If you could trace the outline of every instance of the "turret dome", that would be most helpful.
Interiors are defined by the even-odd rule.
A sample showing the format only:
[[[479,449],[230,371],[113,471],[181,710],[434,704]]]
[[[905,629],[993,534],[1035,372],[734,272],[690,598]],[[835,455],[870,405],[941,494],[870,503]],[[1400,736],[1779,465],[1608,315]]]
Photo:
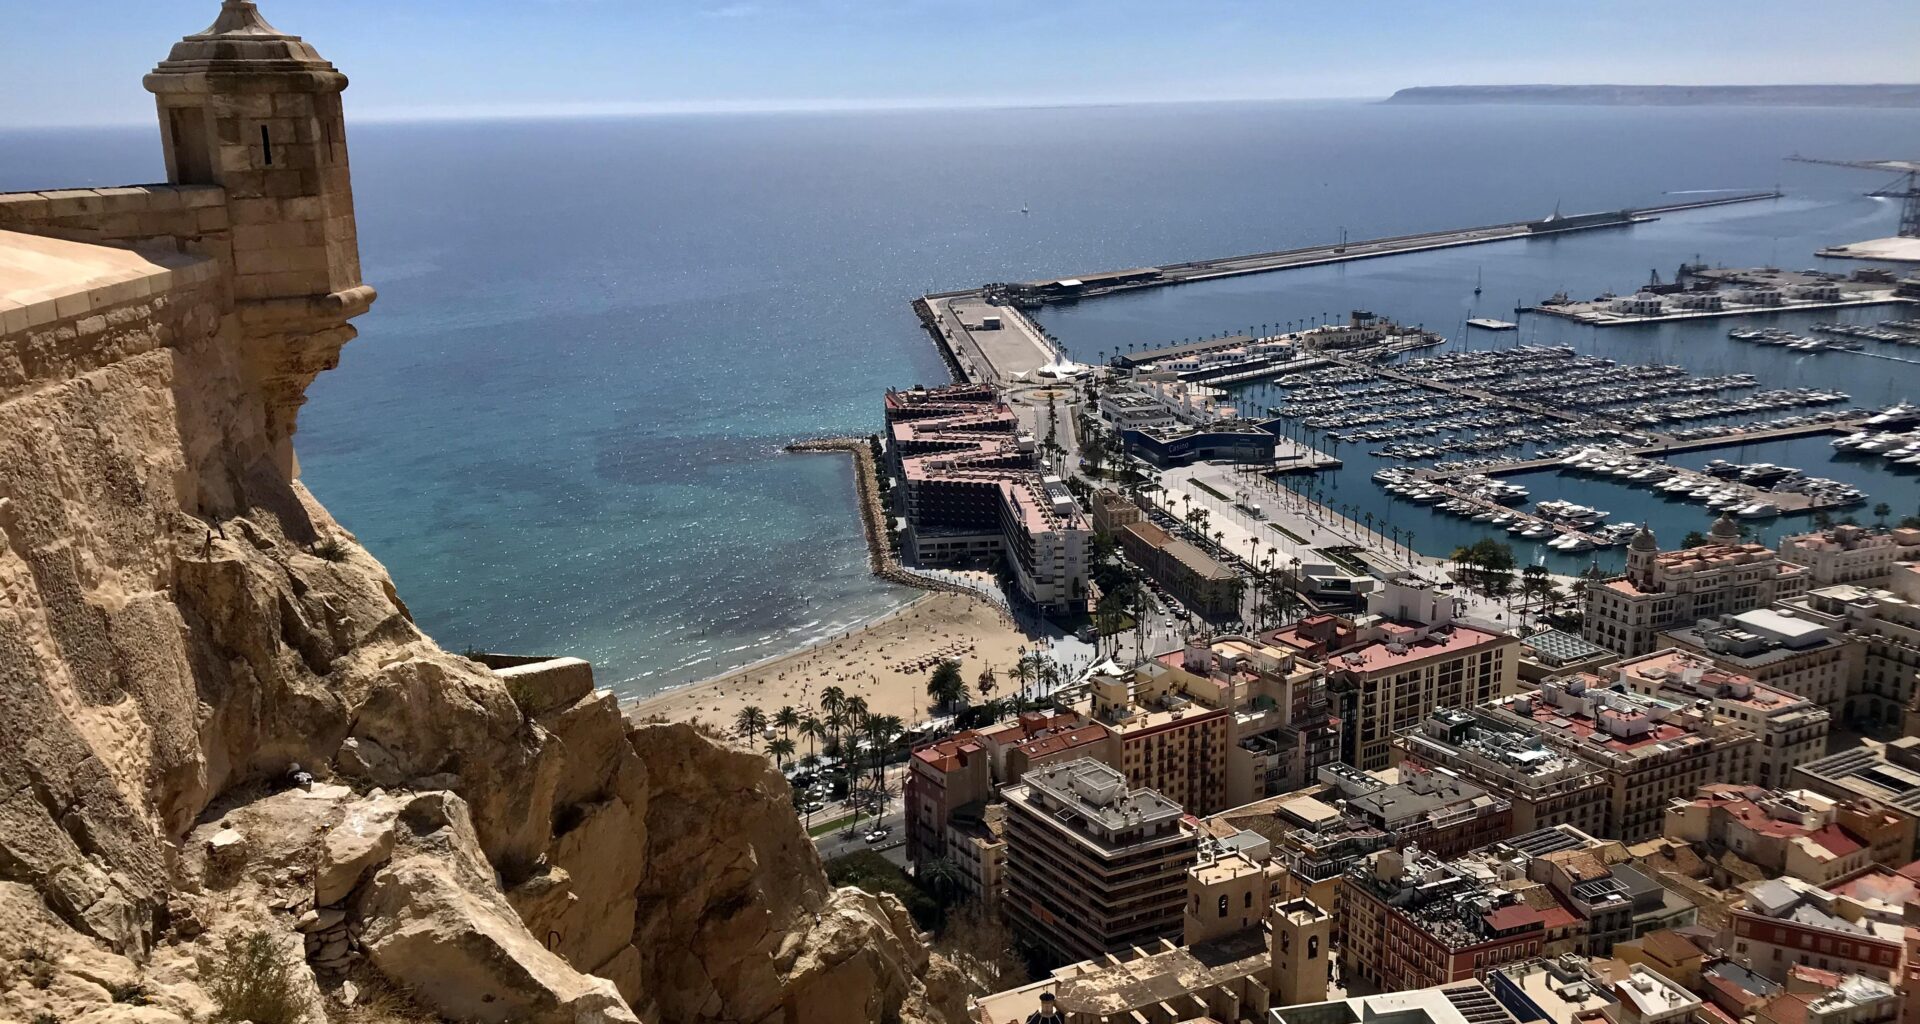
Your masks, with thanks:
[[[167,59],[155,67],[154,75],[173,75],[293,72],[333,76],[339,73],[300,37],[282,32],[268,23],[252,0],[225,0],[214,23],[201,32],[186,36],[174,45]]]

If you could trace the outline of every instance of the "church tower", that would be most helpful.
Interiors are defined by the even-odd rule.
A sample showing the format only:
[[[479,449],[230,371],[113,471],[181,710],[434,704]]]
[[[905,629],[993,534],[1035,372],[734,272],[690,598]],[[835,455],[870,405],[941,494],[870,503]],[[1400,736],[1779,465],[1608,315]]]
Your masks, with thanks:
[[[1643,590],[1651,590],[1655,563],[1658,553],[1658,546],[1654,535],[1648,527],[1643,525],[1630,541],[1626,564],[1626,575],[1633,584]]]
[[[269,432],[283,469],[294,472],[291,443],[298,408],[314,375],[337,365],[340,348],[357,333],[346,321],[369,308],[376,293],[361,281],[341,96],[348,80],[308,44],[269,25],[251,0],[224,0],[216,21],[206,30],[183,38],[143,82],[156,98],[170,184],[223,187],[231,237],[232,295],[249,363],[266,398]]]

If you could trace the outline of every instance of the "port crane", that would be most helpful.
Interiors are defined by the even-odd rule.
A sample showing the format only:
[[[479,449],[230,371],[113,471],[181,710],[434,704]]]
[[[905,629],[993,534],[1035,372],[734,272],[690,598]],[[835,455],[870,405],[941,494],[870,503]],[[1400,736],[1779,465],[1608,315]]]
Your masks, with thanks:
[[[1875,197],[1902,199],[1899,237],[1920,238],[1920,160],[1880,160],[1858,161],[1837,160],[1807,157],[1796,154],[1786,158],[1795,162],[1873,171],[1892,172],[1898,175],[1890,184],[1866,194]]]

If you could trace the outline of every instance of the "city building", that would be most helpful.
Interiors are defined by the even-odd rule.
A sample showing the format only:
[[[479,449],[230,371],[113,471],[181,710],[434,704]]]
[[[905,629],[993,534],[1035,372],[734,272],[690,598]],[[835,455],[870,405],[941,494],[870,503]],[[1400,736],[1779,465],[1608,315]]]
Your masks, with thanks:
[[[1109,386],[1102,389],[1096,403],[1101,416],[1117,431],[1173,427],[1180,422],[1173,407],[1156,395],[1139,388],[1126,386]]]
[[[1062,613],[1085,609],[1092,529],[1061,480],[1041,473],[1032,438],[1020,433],[1018,418],[990,386],[955,385],[936,389],[888,390],[884,406],[888,457],[906,523],[901,552],[911,562],[929,565],[967,565],[995,559],[1002,560],[1022,597],[1043,609]]]
[[[1344,932],[1339,952],[1341,976],[1388,990],[1430,987],[1470,980],[1501,965],[1540,956],[1545,935],[1544,915],[1508,891],[1497,889],[1459,867],[1412,847],[1404,851],[1384,848],[1351,867],[1338,891],[1341,901],[1336,910]]]
[[[1810,586],[1817,588],[1845,584],[1873,587],[1884,586],[1894,562],[1920,551],[1920,530],[1907,529],[1879,530],[1857,525],[1838,525],[1825,530],[1781,537],[1778,550],[1780,559],[1805,567],[1810,575]]]
[[[1196,639],[1180,650],[1158,654],[1130,670],[1097,670],[1088,679],[1089,696],[1080,708],[1112,737],[1113,763],[1125,773],[1132,785],[1152,787],[1200,815],[1296,788],[1315,778],[1318,767],[1336,759],[1337,726],[1331,717],[1322,668],[1292,649],[1232,634]]]
[[[954,818],[963,808],[970,809],[969,819],[982,820],[981,806],[991,801],[998,786],[1014,783],[1033,766],[1085,757],[1110,760],[1108,733],[1076,714],[1033,711],[984,729],[969,730],[918,748],[909,754],[903,790],[907,855],[917,865],[954,854],[948,843]]]
[[[1757,740],[1753,732],[1670,701],[1603,685],[1601,679],[1583,674],[1549,681],[1537,690],[1483,705],[1498,719],[1532,731],[1552,747],[1591,762],[1601,769],[1609,784],[1607,824],[1599,833],[1633,843],[1659,834],[1666,805],[1676,797],[1692,795],[1702,785],[1721,779],[1754,779]]]
[[[1518,641],[1514,636],[1455,620],[1458,602],[1449,589],[1415,580],[1388,580],[1366,596],[1367,614],[1352,619],[1320,614],[1268,634],[1269,639],[1324,661],[1342,728],[1343,761],[1369,771],[1390,765],[1393,736],[1416,726],[1437,708],[1473,706],[1516,690]]]
[[[1147,948],[1181,935],[1186,901],[1186,869],[1198,852],[1197,832],[1183,824],[1180,805],[1149,789],[1129,789],[1123,774],[1093,759],[1081,759],[1030,769],[1019,783],[1001,790],[1006,807],[1003,912],[1016,932],[1058,962],[1080,961],[1139,946]]]
[[[1341,762],[1320,768],[1321,779],[1331,787],[1333,797],[1344,801],[1347,814],[1386,834],[1396,846],[1414,843],[1438,858],[1454,857],[1512,834],[1512,804],[1451,773],[1412,767],[1401,773],[1402,781],[1390,784]]]
[[[1886,589],[1844,585],[1820,588],[1778,606],[1798,618],[1820,623],[1865,645],[1861,670],[1847,693],[1844,706],[1835,705],[1846,721],[1866,727],[1901,724],[1904,713],[1915,702],[1916,678],[1920,678],[1920,567],[1910,563],[1895,563],[1888,573]]]
[[[1894,986],[1880,979],[1859,974],[1848,974],[1795,965],[1789,969],[1786,988],[1755,1009],[1756,1024],[1887,1024],[1900,1018],[1901,996]]]
[[[1565,823],[1589,834],[1599,834],[1606,824],[1610,790],[1605,774],[1589,761],[1547,745],[1539,735],[1480,708],[1447,708],[1437,710],[1414,728],[1403,731],[1392,740],[1395,764],[1448,770],[1470,780],[1513,805],[1513,831],[1527,833]]]
[[[1048,978],[978,999],[973,1018],[982,1024],[1023,1024],[1040,1005],[1042,995],[1051,995],[1063,1024],[1166,1024],[1201,1020],[1242,1024],[1265,1024],[1273,1007],[1326,998],[1329,914],[1306,900],[1290,900],[1270,907],[1263,921],[1204,941],[1175,946],[1165,943],[1115,953],[1055,969]],[[1484,1019],[1470,1024],[1496,1024]]]
[[[1882,745],[1861,745],[1797,767],[1792,776],[1792,786],[1812,790],[1840,800],[1858,798],[1911,820],[1920,820],[1920,737],[1903,736]]]
[[[1913,821],[1863,804],[1843,806],[1841,802],[1809,791],[1783,791],[1754,786],[1716,784],[1703,787],[1693,798],[1674,801],[1665,812],[1664,837],[1701,846],[1713,852],[1729,851],[1769,875],[1790,875],[1818,885],[1827,885],[1860,871],[1887,854],[1903,864],[1913,845]]]
[[[1589,642],[1577,635],[1560,630],[1548,629],[1521,638],[1518,654],[1518,677],[1523,684],[1536,685],[1547,678],[1577,672],[1595,672],[1619,660],[1620,655],[1612,650]]]
[[[1638,938],[1620,941],[1613,944],[1607,955],[1630,966],[1641,965],[1693,992],[1699,992],[1704,986],[1706,965],[1711,956],[1708,951],[1678,930],[1668,928],[1652,931]]]
[[[1126,452],[1161,467],[1188,465],[1197,461],[1223,460],[1264,465],[1272,465],[1278,448],[1278,438],[1275,433],[1255,423],[1239,420],[1219,420],[1200,425],[1182,424],[1170,427],[1127,429],[1120,432]]]
[[[1784,981],[1795,964],[1889,980],[1898,977],[1905,951],[1905,928],[1899,923],[1870,915],[1856,901],[1795,878],[1783,877],[1746,884],[1744,903],[1731,912],[1732,940],[1730,955],[1753,970],[1775,981]]]
[[[1836,632],[1830,624],[1797,615],[1779,607],[1754,610],[1665,632],[1662,642],[1705,656],[1720,668],[1749,678],[1762,685],[1798,695],[1823,708],[1842,708],[1860,686],[1866,645],[1853,637]]]
[[[1145,513],[1132,498],[1111,488],[1101,488],[1094,491],[1089,506],[1095,530],[1117,537],[1118,531],[1124,526],[1142,521]]]
[[[1209,619],[1238,618],[1246,583],[1228,567],[1194,544],[1174,536],[1153,522],[1137,521],[1120,526],[1114,535],[1128,558],[1188,610]]]
[[[1610,989],[1616,1000],[1602,1010],[1603,1015],[1614,1024],[1674,1024],[1691,1020],[1704,1001],[1683,987],[1640,964],[1634,964],[1624,977],[1614,980]]]
[[[1747,611],[1800,595],[1806,588],[1808,573],[1802,567],[1781,561],[1772,551],[1759,544],[1743,542],[1736,521],[1724,515],[1714,523],[1708,544],[1661,553],[1652,532],[1643,528],[1630,542],[1625,573],[1588,585],[1581,635],[1588,641],[1632,658],[1653,651],[1660,632],[1720,615]]]
[[[1752,781],[1763,787],[1784,786],[1793,767],[1819,758],[1825,751],[1830,716],[1826,708],[1802,696],[1756,682],[1753,678],[1724,668],[1701,654],[1671,648],[1622,662],[1615,667],[1618,680],[1634,692],[1684,703],[1706,701],[1713,712],[1758,736]],[[1728,781],[1747,781],[1743,776],[1721,776]]]

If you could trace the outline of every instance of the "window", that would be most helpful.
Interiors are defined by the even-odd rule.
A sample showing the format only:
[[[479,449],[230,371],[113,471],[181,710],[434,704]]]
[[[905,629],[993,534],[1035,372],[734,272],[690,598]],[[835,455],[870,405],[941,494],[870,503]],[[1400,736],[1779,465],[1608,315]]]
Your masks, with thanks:
[[[1249,909],[1252,907],[1253,899],[1253,893],[1249,891],[1244,894],[1244,907]]]
[[[1309,936],[1307,959],[1313,959],[1317,958],[1319,950],[1319,938],[1317,935]]]
[[[267,166],[273,165],[273,154],[269,126],[262,124],[260,129],[263,163]]]
[[[1229,898],[1225,895],[1221,895],[1218,901],[1218,916],[1223,918],[1227,916],[1229,907]]]

